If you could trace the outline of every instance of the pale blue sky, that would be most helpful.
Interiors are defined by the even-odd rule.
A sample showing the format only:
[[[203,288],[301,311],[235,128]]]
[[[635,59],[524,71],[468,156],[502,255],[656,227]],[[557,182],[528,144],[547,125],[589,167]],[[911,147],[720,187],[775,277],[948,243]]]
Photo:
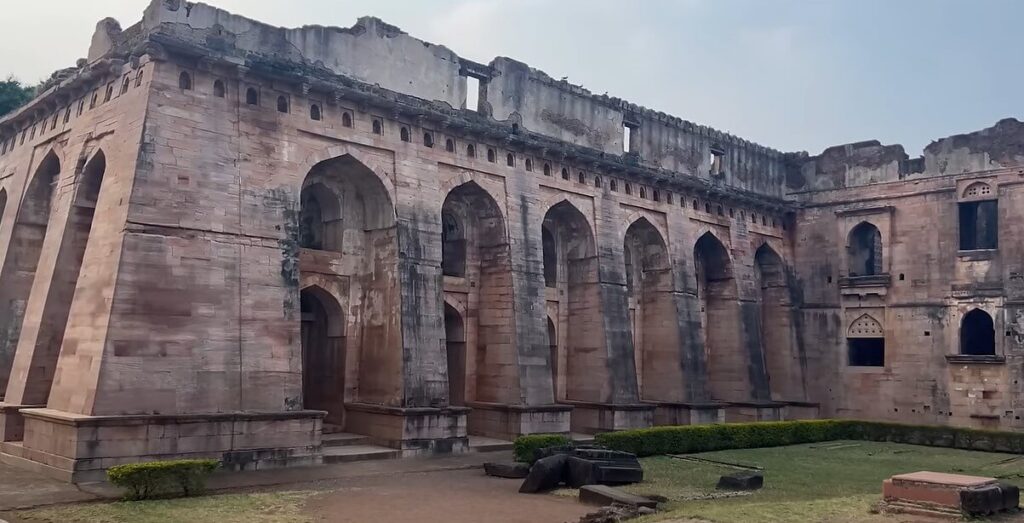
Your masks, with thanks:
[[[782,150],[806,150],[815,155],[828,145],[871,139],[904,144],[912,157],[934,138],[984,128],[1007,116],[1024,120],[1024,0],[675,0],[614,1],[608,0],[407,0],[213,0],[212,4],[274,25],[291,26],[310,24],[350,26],[361,15],[375,15],[419,38],[446,45],[460,55],[485,63],[499,54],[521,60],[557,78],[565,76],[599,94],[610,94]],[[49,1],[5,4],[3,26],[7,45],[0,46],[0,75],[11,73],[31,83],[85,55],[96,20],[112,15],[126,27],[140,19],[146,0]]]

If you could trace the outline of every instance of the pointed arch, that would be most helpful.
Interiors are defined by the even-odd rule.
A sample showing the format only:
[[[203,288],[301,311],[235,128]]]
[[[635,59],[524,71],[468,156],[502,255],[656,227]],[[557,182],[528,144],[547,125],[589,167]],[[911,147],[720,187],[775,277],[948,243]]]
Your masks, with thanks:
[[[725,401],[746,401],[752,398],[749,369],[751,364],[749,352],[744,349],[741,335],[743,327],[732,260],[725,245],[712,231],[708,230],[695,241],[693,254],[695,266],[697,300],[699,304],[705,355],[708,366],[708,379],[713,399]]]
[[[882,323],[866,312],[854,320],[847,329],[848,366],[857,366],[880,367],[885,365],[885,335]]]
[[[804,398],[802,372],[799,359],[794,357],[793,318],[790,297],[787,282],[787,270],[782,256],[767,242],[763,242],[755,253],[754,260],[755,290],[758,309],[757,313],[759,341],[762,351],[769,392],[772,400],[798,400]]]
[[[346,364],[345,349],[344,312],[340,303],[328,290],[318,285],[310,285],[300,290],[302,387],[304,408],[327,411],[327,421],[344,427],[345,368]]]
[[[449,404],[455,406],[464,406],[466,402],[466,323],[461,313],[446,300],[444,306],[445,348],[447,360]]]
[[[881,323],[869,314],[865,313],[860,316],[851,323],[847,331],[847,337],[864,338],[876,338],[884,336],[884,330]]]
[[[960,353],[964,355],[981,356],[996,356],[994,320],[988,312],[976,307],[963,316],[960,327]]]
[[[847,248],[848,270],[850,277],[878,275],[883,273],[883,252],[882,237],[878,227],[867,221],[862,221],[851,229],[848,235]]]
[[[623,246],[627,297],[636,371],[641,398],[650,400],[677,401],[684,399],[680,394],[684,387],[679,370],[678,330],[673,328],[677,314],[672,296],[673,284],[668,248],[665,239],[654,224],[645,217],[640,216],[626,228]]]
[[[7,207],[8,198],[6,190],[0,187],[0,226],[1,228],[4,222],[4,218]]]

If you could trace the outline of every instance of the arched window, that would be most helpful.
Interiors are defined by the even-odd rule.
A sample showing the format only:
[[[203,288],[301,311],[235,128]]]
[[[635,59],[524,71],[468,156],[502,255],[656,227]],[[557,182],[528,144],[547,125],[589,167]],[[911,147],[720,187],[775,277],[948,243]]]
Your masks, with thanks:
[[[723,206],[719,205],[718,205],[716,209],[717,215],[722,216],[724,216],[724,211]]]
[[[507,166],[512,167],[514,167],[515,163],[515,159],[513,154],[512,153],[508,153],[506,157],[506,162]]]
[[[964,355],[989,356],[995,356],[995,332],[993,319],[988,313],[980,309],[973,309],[963,317],[960,329],[960,353]]]
[[[546,163],[545,163],[543,167],[543,172],[544,176],[551,176],[551,168],[550,164]]]
[[[656,202],[660,202],[660,195],[658,190],[655,188],[652,192],[652,199]]]
[[[410,130],[406,127],[402,126],[400,130],[400,137],[401,141],[405,142],[409,142],[411,141]]]
[[[288,99],[282,95],[277,98],[277,108],[278,112],[285,113],[289,113],[289,106]]]
[[[615,179],[611,179],[609,183],[609,189],[613,192],[617,192],[617,182]]]
[[[624,189],[626,194],[628,195],[632,195],[632,188],[631,184],[627,182],[627,183],[624,184]]]
[[[104,97],[104,103],[109,101],[112,99],[113,93],[113,85],[112,83],[107,85]]]
[[[496,152],[493,148],[488,148],[487,153],[487,161],[493,163],[497,162],[496,161]]]
[[[692,209],[694,210],[698,210],[698,202],[695,198],[692,202]]]
[[[866,276],[882,274],[883,270],[882,256],[883,252],[881,235],[877,227],[868,222],[862,222],[851,230],[848,239],[848,264],[849,276]]]
[[[466,149],[466,153],[468,157],[472,158],[476,158],[475,147],[473,144],[468,144]]]
[[[55,112],[52,118],[51,125],[51,130],[55,129],[58,122],[59,116],[59,112]]]
[[[255,88],[249,87],[246,92],[246,105],[259,105],[259,96],[257,91]]]
[[[645,188],[641,186],[638,191],[640,199],[646,199],[646,197],[647,197]]]
[[[94,91],[90,101],[89,109],[94,109],[97,104],[98,100],[98,96],[99,96],[97,91]]]
[[[533,171],[533,163],[531,159],[526,157],[524,166],[526,171],[531,172]]]
[[[598,188],[602,188],[602,184],[600,176],[595,175],[594,180],[594,187]]]
[[[342,112],[341,122],[343,127],[350,128],[353,126],[353,122],[352,115],[347,111]],[[379,122],[375,121],[374,120],[375,128],[379,127]],[[374,133],[379,135],[379,132],[375,130]]]
[[[751,223],[752,223],[756,224],[757,222],[756,213],[752,213],[751,216]]]
[[[225,87],[223,81],[218,79],[214,81],[213,88],[213,93],[215,97],[221,98],[225,98]]]
[[[143,77],[143,71],[140,69],[137,73],[135,79],[135,87],[140,87],[142,83]]]
[[[869,315],[865,314],[854,321],[850,326],[847,333],[848,361],[848,366],[885,366],[885,344],[884,329],[878,321]]]
[[[578,183],[585,184],[586,182],[586,175],[584,171],[580,171],[579,170],[577,180],[578,178]]]
[[[665,199],[666,203],[670,205],[674,203],[673,200],[673,196],[671,192],[667,192],[665,196]]]
[[[320,106],[316,104],[311,104],[310,109],[310,118],[315,121],[320,121],[322,116]]]
[[[372,123],[372,130],[373,134],[379,135],[383,135],[383,125],[382,120],[378,119],[374,119]]]
[[[454,141],[450,138],[449,137],[446,141],[445,146],[445,150],[448,152],[454,152],[455,150],[455,145]]]
[[[121,95],[125,94],[129,89],[130,85],[130,78],[128,74],[124,75],[121,87],[120,92]]]
[[[704,211],[709,214],[713,211],[712,210],[710,202],[705,202],[704,207]]]
[[[562,168],[561,173],[561,178],[564,180],[569,180],[570,176],[569,172],[567,168]]]
[[[767,220],[765,215],[762,215],[761,220],[761,225],[763,226],[767,226]]]
[[[192,89],[192,81],[191,77],[188,72],[182,71],[179,75],[179,88],[182,90],[188,90]]]
[[[434,142],[432,134],[429,132],[425,132],[423,135],[423,145],[427,147],[431,148],[434,146]]]

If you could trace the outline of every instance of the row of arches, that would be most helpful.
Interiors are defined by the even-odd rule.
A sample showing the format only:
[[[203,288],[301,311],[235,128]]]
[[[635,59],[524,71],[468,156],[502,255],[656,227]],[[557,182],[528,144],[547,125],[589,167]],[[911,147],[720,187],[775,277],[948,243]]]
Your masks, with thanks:
[[[107,168],[106,155],[98,149],[79,164],[70,193],[69,210],[64,223],[51,224],[57,202],[62,198],[59,182],[63,172],[61,161],[56,152],[51,150],[44,156],[29,181],[14,220],[9,248],[0,272],[0,303],[4,304],[0,316],[0,329],[8,333],[0,343],[0,363],[6,371],[17,365],[10,375],[18,377],[17,382],[7,383],[8,373],[0,374],[4,381],[0,384],[6,391],[5,401],[21,404],[45,404],[48,398],[74,295],[93,224],[94,216]],[[50,266],[39,267],[42,247],[52,241],[56,247],[56,257]],[[48,284],[40,287],[44,292],[32,294],[33,282],[38,278],[46,278]],[[0,218],[6,208],[7,194],[0,190]],[[29,309],[38,320],[26,324],[23,319]]]
[[[366,358],[374,350],[367,337],[366,315],[352,288],[398,284],[387,270],[375,270],[387,243],[394,243],[394,235],[368,238],[376,232],[394,229],[394,211],[387,191],[373,172],[348,155],[315,164],[301,186],[298,239],[301,249],[341,254],[352,278],[348,294],[339,297],[312,284],[302,295],[304,369],[304,381],[357,380],[358,385],[327,387],[335,397],[367,398],[366,388],[377,378]],[[478,403],[521,403],[517,313],[515,277],[508,235],[501,207],[489,190],[468,179],[449,191],[440,209],[441,271],[445,298],[443,314],[445,355],[450,405]],[[606,320],[607,283],[602,281],[594,232],[586,216],[567,199],[548,208],[537,230],[543,271],[542,302],[548,313],[541,320],[547,329],[535,339],[546,341],[545,363],[551,375],[552,399],[559,401],[598,401],[608,395]],[[640,399],[681,400],[680,341],[676,276],[666,240],[655,224],[640,217],[627,228],[623,241],[624,304],[628,310]],[[764,360],[751,363],[735,329],[743,316],[732,261],[725,245],[710,231],[693,246],[701,319],[698,325],[712,391],[703,399],[750,400],[753,393],[751,365],[763,372]],[[785,269],[780,256],[765,244],[757,253],[762,291],[754,332],[768,337],[758,342],[773,350],[790,346],[766,323],[787,324],[774,316],[788,314],[784,299]],[[322,408],[327,394],[321,386],[304,386],[311,405]],[[340,399],[328,411],[341,409]]]

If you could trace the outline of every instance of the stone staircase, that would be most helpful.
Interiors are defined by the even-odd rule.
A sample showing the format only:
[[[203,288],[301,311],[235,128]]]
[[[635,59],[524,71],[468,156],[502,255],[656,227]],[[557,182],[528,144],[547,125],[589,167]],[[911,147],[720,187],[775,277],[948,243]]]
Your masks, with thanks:
[[[370,444],[368,436],[342,432],[325,432],[322,437],[322,446],[323,460],[325,464],[343,463],[348,462],[398,458],[402,454],[400,450],[382,446]]]

